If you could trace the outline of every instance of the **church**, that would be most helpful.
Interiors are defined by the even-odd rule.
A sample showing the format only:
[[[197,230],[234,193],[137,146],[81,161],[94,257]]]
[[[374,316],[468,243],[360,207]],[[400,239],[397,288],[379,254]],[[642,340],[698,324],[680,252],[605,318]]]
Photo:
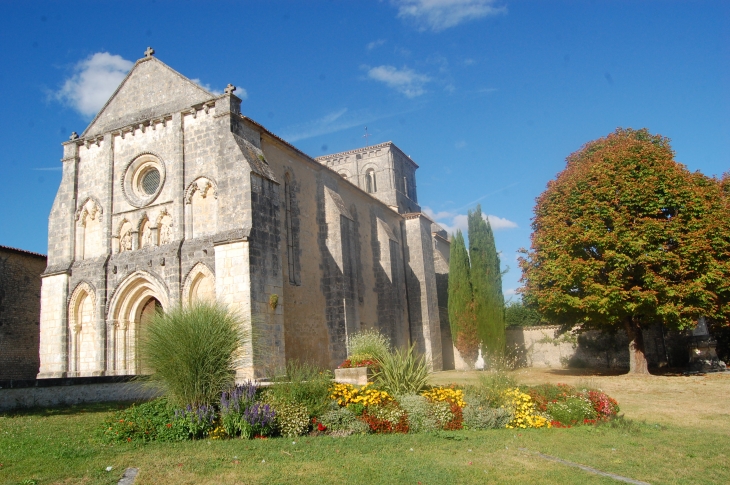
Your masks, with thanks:
[[[222,95],[214,95],[160,61],[149,47],[84,132],[63,143],[62,178],[49,218],[48,262],[41,282],[40,367],[38,378],[133,375],[143,372],[135,346],[147,317],[156,311],[202,299],[215,299],[237,312],[255,336],[236,375],[238,380],[270,376],[292,358],[332,369],[347,358],[346,338],[363,329],[377,329],[399,347],[413,344],[434,371],[452,367],[454,358],[446,309],[449,248],[446,232],[421,212],[417,197],[416,163],[390,142],[313,159],[240,112],[241,101],[230,83]]]

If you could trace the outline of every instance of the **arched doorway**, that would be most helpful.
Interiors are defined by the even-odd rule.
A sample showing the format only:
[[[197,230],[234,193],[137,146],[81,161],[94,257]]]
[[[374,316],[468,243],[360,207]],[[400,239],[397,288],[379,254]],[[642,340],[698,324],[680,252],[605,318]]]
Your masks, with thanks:
[[[157,298],[150,297],[147,302],[142,305],[138,321],[136,324],[137,334],[138,338],[151,318],[157,313],[162,311],[162,306]],[[144,360],[140,354],[136,352],[137,363],[136,367],[138,371],[136,373],[145,375],[147,374],[151,374],[151,369],[146,365]]]
[[[121,375],[143,374],[146,370],[138,355],[137,346],[141,330],[145,323],[155,312],[160,311],[169,306],[168,293],[164,283],[149,273],[142,271],[137,271],[129,276],[121,283],[111,299],[108,318],[112,331],[109,336],[109,347],[110,351],[109,360],[110,373]]]
[[[68,376],[90,376],[94,372],[103,368],[103,363],[99,361],[97,334],[97,321],[95,315],[95,292],[89,283],[81,282],[73,292],[69,302],[68,333]]]

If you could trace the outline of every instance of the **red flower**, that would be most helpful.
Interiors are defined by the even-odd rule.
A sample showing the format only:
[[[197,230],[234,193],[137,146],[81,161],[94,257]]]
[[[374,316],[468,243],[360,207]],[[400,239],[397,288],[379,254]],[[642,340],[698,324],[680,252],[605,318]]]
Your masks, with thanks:
[[[322,424],[323,423],[318,423],[318,430],[321,431],[326,431],[327,427]]]

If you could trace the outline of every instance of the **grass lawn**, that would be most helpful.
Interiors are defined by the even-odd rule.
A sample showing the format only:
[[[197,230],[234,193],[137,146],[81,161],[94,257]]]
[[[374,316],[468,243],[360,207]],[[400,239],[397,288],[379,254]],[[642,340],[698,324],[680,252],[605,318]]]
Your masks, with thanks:
[[[254,440],[203,441],[179,443],[154,443],[136,447],[129,445],[104,446],[95,439],[95,431],[107,413],[118,407],[108,404],[0,415],[0,483],[19,484],[116,484],[127,466],[141,469],[135,484],[152,484],[347,483],[620,483],[613,480],[538,457],[537,452],[648,483],[730,483],[730,409],[727,404],[730,393],[730,375],[631,377],[545,369],[524,369],[513,372],[515,377],[524,383],[561,382],[569,383],[588,382],[617,398],[630,424],[623,426],[580,427],[571,429],[467,431],[417,435],[380,435]],[[478,373],[446,372],[433,375],[433,383],[464,382],[477,379]]]

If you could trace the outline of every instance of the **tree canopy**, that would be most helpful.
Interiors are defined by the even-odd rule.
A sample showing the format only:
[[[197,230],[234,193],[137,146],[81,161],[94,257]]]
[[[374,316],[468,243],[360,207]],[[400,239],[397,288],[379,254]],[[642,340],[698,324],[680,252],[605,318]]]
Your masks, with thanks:
[[[504,307],[500,262],[496,249],[493,233],[489,222],[482,216],[481,207],[477,205],[476,210],[468,212],[469,255],[471,264],[471,280],[474,298],[475,313],[478,336],[484,353],[499,354],[504,350],[505,338]]]
[[[450,247],[449,273],[448,280],[448,311],[451,331],[454,344],[466,361],[472,363],[476,361],[478,354],[479,343],[474,312],[473,294],[470,276],[470,263],[461,229],[452,236]]]
[[[630,337],[631,372],[647,372],[641,329],[658,322],[674,329],[692,328],[700,315],[726,322],[730,314],[730,214],[723,190],[728,184],[688,170],[676,161],[668,139],[645,130],[619,129],[608,136],[588,143],[567,158],[567,166],[537,199],[532,226],[531,248],[521,258],[523,300],[551,322],[600,329],[625,328]]]

